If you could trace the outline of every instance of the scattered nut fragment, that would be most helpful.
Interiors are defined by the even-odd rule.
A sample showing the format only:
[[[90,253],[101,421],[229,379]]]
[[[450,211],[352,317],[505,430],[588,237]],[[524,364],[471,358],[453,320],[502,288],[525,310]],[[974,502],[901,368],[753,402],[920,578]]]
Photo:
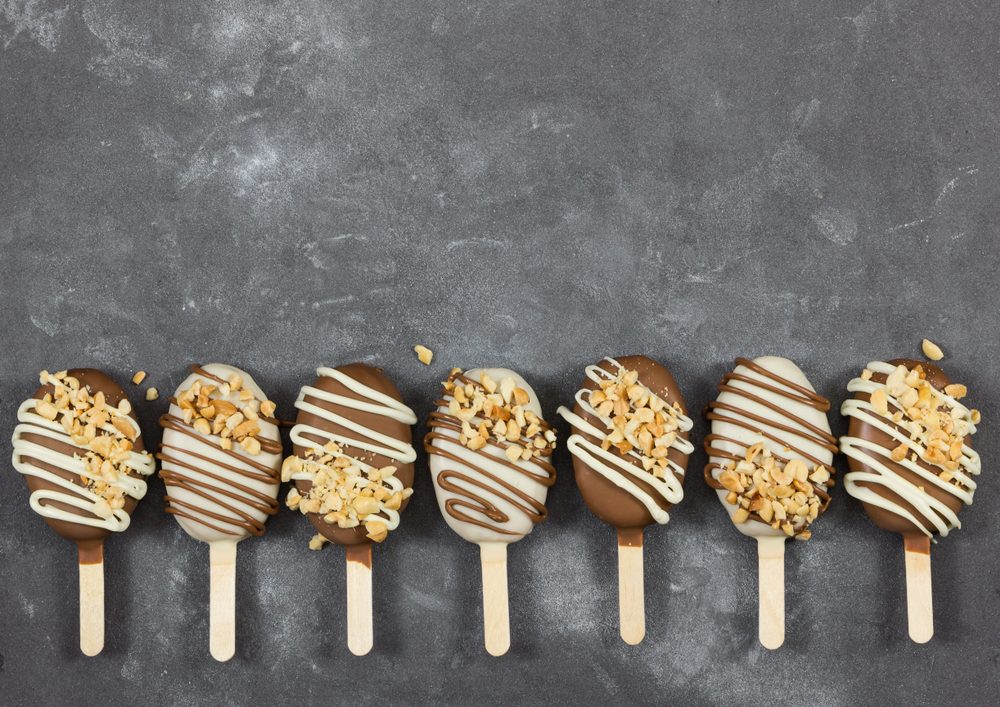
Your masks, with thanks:
[[[966,386],[962,384],[950,384],[944,388],[944,392],[951,397],[959,400],[966,396],[967,392]]]
[[[430,365],[434,355],[432,350],[423,345],[419,344],[414,346],[414,350],[420,362],[425,365]]]
[[[939,346],[925,337],[922,341],[921,346],[924,354],[930,361],[940,361],[944,356],[943,352]]]
[[[309,550],[320,550],[328,541],[323,535],[317,534],[310,539],[309,544]]]
[[[131,380],[134,385],[138,385],[141,384],[147,375],[145,371],[139,369],[133,376]]]

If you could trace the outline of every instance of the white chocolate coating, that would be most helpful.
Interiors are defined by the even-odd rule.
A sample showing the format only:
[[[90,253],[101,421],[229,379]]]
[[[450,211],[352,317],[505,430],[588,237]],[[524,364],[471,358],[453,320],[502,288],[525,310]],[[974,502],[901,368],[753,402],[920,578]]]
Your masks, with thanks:
[[[742,457],[748,447],[760,442],[774,454],[785,459],[800,459],[811,465],[808,455],[828,466],[832,466],[833,453],[816,440],[813,433],[798,420],[804,421],[830,435],[830,428],[826,413],[801,400],[796,391],[741,364],[737,366],[733,373],[750,380],[731,380],[729,385],[779,408],[780,412],[736,392],[722,391],[717,398],[717,403],[734,406],[735,411],[726,410],[724,415],[727,419],[711,421],[711,434],[724,438],[713,442],[711,446]],[[814,389],[797,364],[783,357],[764,356],[753,360],[754,364],[785,381],[815,393]],[[751,521],[733,524],[742,533],[751,537],[786,537],[785,533],[761,522]],[[725,502],[727,491],[716,489],[719,499],[732,520],[738,506]],[[709,462],[723,466],[728,462],[726,458],[709,454]],[[718,478],[722,471],[717,467],[712,473],[713,478]],[[819,484],[825,491],[827,485]],[[780,393],[768,388],[777,388]]]
[[[282,454],[263,451],[254,457],[237,445],[229,452],[220,448],[218,435],[205,435],[189,427],[183,432],[167,427],[163,431],[162,471],[174,474],[184,482],[180,485],[168,485],[169,503],[175,503],[193,518],[177,515],[177,521],[191,537],[206,542],[225,540],[242,540],[251,533],[243,526],[243,515],[262,526],[268,514],[256,504],[248,489],[269,498],[276,503],[279,487],[278,481]],[[265,400],[266,396],[249,374],[232,366],[215,363],[201,366],[204,371],[224,380],[234,373],[242,377],[243,387],[251,391],[258,400]],[[259,421],[261,439],[280,440],[277,426],[262,417]],[[177,389],[177,394],[191,387],[196,380],[209,380],[195,372],[188,376]],[[255,464],[264,466],[273,471],[271,481],[265,481]],[[183,419],[183,411],[172,401],[168,415]],[[225,398],[238,407],[244,405],[235,391]]]
[[[480,470],[484,471],[544,506],[549,487],[531,478],[530,474],[538,472],[536,462],[520,460],[512,464],[526,473],[511,469],[502,449],[491,444],[479,451],[470,450],[459,442],[459,433],[445,429],[440,432],[444,439],[434,439],[433,446],[441,448],[463,460],[460,464],[439,455],[430,454],[429,465],[440,510],[447,524],[465,540],[474,543],[498,542],[507,544],[515,542],[531,532],[534,526],[534,521],[491,481],[483,476]],[[446,510],[448,501],[462,502],[464,497],[441,487],[438,476],[445,470],[455,470],[470,478],[482,482],[482,487],[457,478],[451,482],[485,499],[507,516],[507,521],[494,524],[501,532],[456,518]],[[509,369],[492,368],[488,369],[474,369],[464,372],[467,377],[477,380],[484,371],[496,382],[513,377],[514,383],[528,394],[530,400],[522,407],[542,417],[541,407],[534,391],[522,377]],[[443,405],[438,411],[447,415],[449,409]],[[475,427],[482,418],[476,418],[470,423]]]
[[[939,478],[937,471],[931,471],[907,457],[900,461],[890,461],[892,449],[857,437],[846,435],[840,439],[841,451],[847,456],[864,464],[870,471],[849,472],[845,477],[845,489],[852,496],[865,503],[887,510],[908,520],[930,538],[936,533],[945,537],[950,530],[961,526],[958,516],[943,503],[904,478],[891,467],[897,464],[919,476],[924,484],[941,489],[959,498],[966,504],[971,504],[977,485],[973,478],[981,473],[981,460],[977,452],[963,443],[958,469],[953,474],[956,483],[950,483]],[[841,413],[873,426],[890,436],[894,442],[893,447],[903,443],[911,451],[923,456],[928,441],[925,434],[915,439],[877,413],[870,402],[850,398],[843,403]],[[858,377],[851,380],[847,388],[850,393],[870,393],[884,388],[889,405],[900,409],[904,407],[890,392],[885,382],[879,383]],[[971,411],[957,400],[941,391],[935,391],[942,402],[968,423],[970,436],[977,431],[971,419]],[[860,481],[884,487],[899,496],[919,512],[919,516],[915,516],[903,506],[880,495],[870,488],[859,486]],[[885,362],[875,361],[868,364],[868,370],[888,376],[896,367]]]
[[[579,458],[591,468],[630,494],[643,504],[657,523],[666,524],[669,520],[669,515],[652,497],[629,477],[637,478],[652,487],[670,504],[678,504],[683,498],[683,488],[680,480],[672,473],[661,479],[629,460],[641,461],[642,457],[638,449],[628,452],[625,459],[602,448],[581,434],[573,434],[567,439],[566,446],[573,455]],[[575,428],[599,440],[603,440],[613,428],[610,417],[602,417],[590,403],[588,389],[579,389],[575,395],[575,400],[585,413],[601,420],[605,425],[605,429],[599,429],[563,405],[556,411]],[[617,360],[609,357],[603,360],[614,365],[614,374],[597,365],[588,366],[585,370],[586,377],[597,383],[614,378],[623,368]],[[695,449],[690,441],[678,436],[671,446],[687,456]],[[689,431],[693,425],[693,420],[678,412],[678,426],[681,431]],[[671,460],[669,468],[683,480],[685,469]],[[658,398],[669,408],[667,401]],[[650,391],[650,397],[657,397]]]
[[[50,506],[46,501],[57,501],[90,513],[101,498],[90,490],[23,459],[29,457],[86,479],[94,479],[82,458],[88,449],[76,445],[59,422],[49,420],[34,411],[39,400],[32,398],[20,404],[17,414],[18,424],[14,429],[12,463],[17,472],[46,480],[66,490],[58,491],[41,489],[33,492],[29,499],[30,507],[43,517],[120,532],[128,528],[131,516],[122,509],[113,509],[110,518],[89,517]],[[120,487],[125,494],[137,500],[142,499],[148,490],[144,479],[123,475],[109,485]],[[135,472],[147,477],[155,471],[155,461],[151,455],[132,451],[124,463]],[[75,448],[79,452],[71,456],[22,438],[26,434],[38,435]],[[105,409],[110,415],[127,421],[137,436],[141,433],[137,423],[130,417],[119,412],[117,408],[105,404]],[[121,434],[110,421],[101,428],[101,432],[121,438]]]

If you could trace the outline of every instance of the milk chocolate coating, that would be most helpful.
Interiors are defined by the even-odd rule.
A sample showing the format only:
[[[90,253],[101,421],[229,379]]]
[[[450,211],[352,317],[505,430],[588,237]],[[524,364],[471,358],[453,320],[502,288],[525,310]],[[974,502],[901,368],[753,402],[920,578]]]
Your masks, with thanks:
[[[879,460],[909,482],[924,488],[924,492],[942,503],[957,514],[965,504],[961,499],[925,481],[904,466],[892,460],[887,456]],[[889,510],[862,502],[863,507],[872,521],[880,528],[905,535],[912,534],[926,537],[921,529],[905,518]],[[861,419],[851,416],[849,424],[849,435],[873,442],[890,450],[898,444],[889,435]],[[904,365],[908,370],[920,365],[925,372],[929,383],[939,391],[950,384],[950,379],[944,371],[934,364],[910,359],[894,359],[886,362],[893,366]],[[857,486],[868,488],[885,499],[898,504],[919,519],[924,514],[916,509],[897,494],[883,485],[860,481]],[[848,458],[849,469],[853,472],[860,471],[878,473],[854,458]],[[936,474],[941,469],[922,459],[918,459],[916,464]],[[872,376],[873,382],[884,383],[887,376],[877,373]],[[867,393],[857,392],[854,398],[867,401],[870,397]],[[970,438],[966,436],[965,443],[970,445]]]
[[[411,426],[388,417],[306,396],[305,401],[335,413],[360,425],[409,444],[412,440]],[[335,368],[357,381],[402,403],[402,396],[392,382],[380,369],[364,363],[354,363]],[[319,533],[332,542],[342,545],[352,545],[370,542],[364,524],[351,528],[341,528],[337,525],[326,523],[321,514],[311,513],[307,516]],[[414,475],[414,463],[405,464],[383,455],[347,445],[341,445],[344,453],[376,468],[391,465],[396,467],[395,475],[407,489],[412,487]],[[305,410],[299,410],[296,420],[296,424],[304,424],[351,439],[360,439],[358,433]],[[323,391],[361,401],[368,400],[363,396],[351,390],[335,379],[327,376],[318,376],[312,386]],[[313,485],[310,480],[295,480],[296,489],[304,496]],[[293,445],[294,454],[304,458],[307,448],[300,445]],[[323,445],[328,440],[314,435],[304,434],[306,438]],[[405,510],[409,499],[404,499],[399,510]]]
[[[649,510],[634,496],[592,468],[578,457],[573,456],[574,474],[578,488],[591,512],[603,521],[619,529],[641,528],[655,522]],[[636,370],[639,375],[638,381],[671,405],[678,403],[683,414],[687,415],[687,408],[677,383],[667,368],[645,356],[633,355],[615,358],[627,370]],[[672,506],[663,496],[638,476],[629,479],[651,496],[664,511],[668,511]],[[599,429],[605,429],[605,425],[600,419],[586,413],[577,403],[573,409],[574,413]],[[667,458],[685,469],[689,457],[671,446]],[[642,469],[640,460],[620,453],[612,446],[608,451]],[[585,375],[582,388],[588,390],[598,387],[596,383]],[[615,369],[611,363],[602,360],[597,366],[613,373]],[[599,445],[602,440],[592,438],[574,427],[573,434],[580,434]],[[678,438],[688,440],[689,432],[678,430]],[[674,473],[679,482],[683,483],[683,475]]]
[[[103,540],[113,532],[107,529],[42,516],[46,523],[60,536],[77,544],[82,562],[97,562],[101,561]],[[78,379],[82,387],[89,388],[92,395],[103,391],[108,404],[115,406],[126,397],[124,390],[112,379],[101,371],[94,369],[72,369],[66,374]],[[23,439],[64,454],[84,454],[87,450],[40,435],[25,433]],[[39,467],[82,487],[84,483],[79,476],[29,456],[24,458]],[[43,489],[63,493],[62,488],[42,478],[29,475],[25,477],[30,492]],[[99,518],[86,511],[51,499],[46,504],[84,517]],[[54,387],[49,383],[38,388],[33,397],[40,400],[45,394],[54,392]],[[123,511],[131,515],[138,501],[127,494]],[[141,433],[133,442],[135,452],[145,451]],[[128,416],[138,422],[133,408]],[[131,476],[142,478],[139,474],[132,472]]]

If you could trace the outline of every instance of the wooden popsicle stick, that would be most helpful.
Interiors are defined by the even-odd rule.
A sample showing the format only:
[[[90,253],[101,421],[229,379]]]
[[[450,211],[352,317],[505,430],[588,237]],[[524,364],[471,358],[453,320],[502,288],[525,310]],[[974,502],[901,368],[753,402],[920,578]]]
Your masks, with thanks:
[[[224,540],[209,543],[210,551],[210,652],[213,658],[221,662],[228,661],[235,653],[235,585],[237,541]]]
[[[635,645],[641,642],[645,635],[643,551],[643,529],[618,529],[617,533],[618,539],[619,606],[620,620],[620,633],[623,640],[630,645]]]
[[[354,655],[361,656],[366,654],[373,648],[373,614],[372,591],[372,554],[371,543],[365,543],[346,546],[347,618],[348,644],[349,649]]]
[[[934,633],[933,618],[930,549],[930,539],[923,535],[903,535],[906,576],[906,586],[909,637],[916,643],[927,643]]]
[[[95,563],[79,563],[80,639],[80,649],[86,656],[95,656],[101,652],[104,646],[104,632],[105,626],[104,607],[104,572],[103,559]]]
[[[773,650],[783,645],[785,634],[784,559],[785,537],[759,537],[758,541],[759,629],[759,641],[765,647]]]
[[[480,544],[481,554],[483,597],[484,636],[487,651],[494,656],[504,655],[510,648],[509,607],[507,573],[507,544],[494,542]]]

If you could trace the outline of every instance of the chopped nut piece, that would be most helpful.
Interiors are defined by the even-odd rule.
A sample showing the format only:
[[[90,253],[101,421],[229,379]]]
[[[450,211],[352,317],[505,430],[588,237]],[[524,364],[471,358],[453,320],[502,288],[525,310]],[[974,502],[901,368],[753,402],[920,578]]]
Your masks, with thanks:
[[[434,355],[432,350],[423,345],[417,344],[419,345],[414,346],[414,350],[420,362],[425,365],[430,365]]]
[[[923,339],[921,344],[923,353],[929,360],[936,361],[940,360],[945,356],[940,348],[940,347],[933,342],[925,338]]]
[[[137,385],[141,384],[146,377],[146,371],[140,370],[135,373],[131,379],[133,384]]]
[[[309,544],[309,550],[320,550],[328,541],[323,535],[317,534],[310,539]]]
[[[957,400],[959,400],[965,397],[967,393],[967,389],[965,385],[959,384],[950,384],[944,388],[944,392],[951,397]]]
[[[42,417],[54,421],[58,415],[58,411],[56,407],[49,402],[44,400],[41,400],[35,404],[35,411]]]

